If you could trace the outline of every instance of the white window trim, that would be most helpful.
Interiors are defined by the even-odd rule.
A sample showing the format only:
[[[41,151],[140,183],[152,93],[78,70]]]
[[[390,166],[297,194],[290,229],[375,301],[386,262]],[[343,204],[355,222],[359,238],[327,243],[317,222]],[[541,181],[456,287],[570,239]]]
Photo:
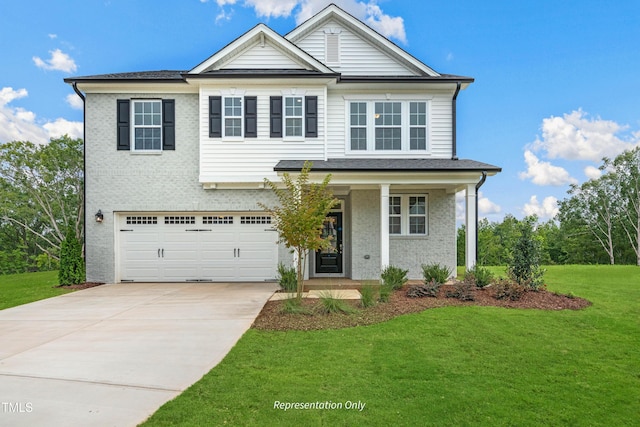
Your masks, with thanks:
[[[433,97],[429,96],[425,97],[408,97],[401,95],[386,94],[388,95],[376,95],[364,97],[360,96],[344,96],[345,104],[345,152],[349,155],[365,155],[380,156],[398,154],[416,154],[420,155],[431,154],[431,106]],[[401,150],[376,150],[375,145],[375,102],[401,102],[402,115],[401,122]],[[410,102],[426,102],[426,149],[422,150],[410,150],[410,143]],[[351,129],[350,106],[351,102],[357,102],[366,103],[367,113],[366,131],[367,135],[367,150],[353,150],[351,147]]]
[[[388,195],[391,197],[401,197],[401,212],[400,216],[401,220],[401,234],[394,233],[396,234],[389,233],[390,237],[425,237],[429,235],[429,205],[428,194],[417,194],[413,193],[409,194],[403,194],[396,193]],[[410,197],[425,197],[425,233],[410,233],[410,216],[422,216],[420,215],[410,215],[409,202]]]
[[[140,99],[131,99],[130,116],[130,151],[139,154],[160,154],[163,150],[163,112],[162,99],[151,98],[147,99],[142,98]],[[160,126],[136,125],[135,122],[135,103],[158,102],[160,105]],[[137,128],[160,128],[160,149],[136,149],[136,137],[135,132]]]
[[[289,90],[284,90],[281,92],[282,98],[282,140],[286,142],[303,142],[305,139],[305,116],[306,118],[305,102],[306,90],[301,90],[297,88],[293,88]],[[287,118],[286,111],[286,98],[301,98],[302,102],[301,125],[301,135],[297,136],[286,136],[286,122]],[[294,118],[298,116],[290,116]]]
[[[221,104],[222,112],[222,138],[225,140],[244,140],[245,131],[244,96],[237,94],[231,95],[222,95],[222,106]],[[240,116],[226,116],[226,100],[233,98],[240,98]],[[241,131],[239,136],[226,134],[226,122],[227,118],[231,118],[235,119],[240,118],[240,127]]]

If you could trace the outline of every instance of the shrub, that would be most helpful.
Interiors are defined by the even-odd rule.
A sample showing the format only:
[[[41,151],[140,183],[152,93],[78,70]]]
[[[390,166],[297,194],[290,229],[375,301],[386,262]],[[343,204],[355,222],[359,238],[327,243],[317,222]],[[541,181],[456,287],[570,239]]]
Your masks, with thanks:
[[[301,299],[295,298],[291,298],[283,301],[283,304],[281,308],[281,312],[287,314],[300,314],[309,315],[313,314],[312,311],[301,303]]]
[[[462,282],[456,282],[454,285],[453,290],[446,293],[446,298],[456,298],[462,301],[475,301],[475,285],[470,283]]]
[[[375,305],[378,297],[378,289],[381,285],[373,285],[368,283],[363,285],[360,289],[361,298],[360,301],[362,307],[365,308],[371,307]]]
[[[67,232],[65,238],[61,245],[60,260],[60,269],[58,273],[59,285],[66,285],[79,284],[85,282],[85,269],[84,260],[82,257],[82,246],[76,235],[75,231],[70,228]]]
[[[507,273],[509,277],[520,285],[532,290],[538,290],[544,285],[543,278],[545,270],[540,268],[541,248],[540,242],[535,239],[533,235],[533,219],[524,219],[519,226],[520,234],[514,246],[507,269]]]
[[[418,297],[437,297],[438,292],[442,284],[433,280],[422,285],[416,285],[410,286],[406,293],[407,297],[415,298]]]
[[[398,267],[393,266],[389,265],[381,272],[381,277],[383,284],[391,286],[392,289],[396,290],[401,288],[407,281],[407,276],[408,270],[404,270]]]
[[[325,293],[321,293],[319,302],[316,306],[317,311],[324,314],[337,313],[341,313],[350,314],[356,312],[355,308],[350,305],[344,300],[333,297],[330,292]]]
[[[278,282],[282,289],[289,293],[294,293],[297,289],[297,275],[294,267],[286,267],[282,262],[278,266]]]
[[[500,300],[504,299],[508,299],[512,301],[517,301],[523,296],[526,291],[526,287],[516,282],[509,279],[500,279],[494,286],[496,294],[495,293],[495,298]]]
[[[479,288],[483,288],[490,284],[494,279],[493,275],[489,269],[475,265],[472,269],[466,271],[464,279],[464,282],[470,284],[474,285]]]
[[[379,301],[382,302],[388,302],[390,296],[393,291],[393,288],[389,285],[385,284],[381,284],[379,288]]]
[[[440,284],[444,284],[452,274],[452,270],[449,268],[438,263],[433,263],[435,264],[422,265],[422,267],[425,284],[427,284],[434,281]]]

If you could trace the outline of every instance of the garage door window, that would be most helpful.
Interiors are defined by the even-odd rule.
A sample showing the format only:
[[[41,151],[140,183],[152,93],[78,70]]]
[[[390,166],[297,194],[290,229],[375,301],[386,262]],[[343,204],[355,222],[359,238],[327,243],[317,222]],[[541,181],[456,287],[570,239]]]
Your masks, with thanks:
[[[126,224],[131,225],[148,225],[157,224],[157,216],[127,216],[126,219]]]
[[[203,224],[233,224],[233,217],[231,216],[204,216],[203,219]]]
[[[195,216],[166,216],[164,219],[164,223],[167,224],[195,224]]]
[[[241,216],[241,224],[271,224],[271,217],[269,216]]]

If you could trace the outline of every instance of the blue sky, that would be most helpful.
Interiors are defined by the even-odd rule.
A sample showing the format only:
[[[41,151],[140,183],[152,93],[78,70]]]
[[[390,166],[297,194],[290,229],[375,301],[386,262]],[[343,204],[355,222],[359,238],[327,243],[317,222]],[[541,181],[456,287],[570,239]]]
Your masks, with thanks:
[[[333,1],[439,72],[475,77],[476,81],[458,97],[458,153],[461,158],[470,158],[501,166],[504,172],[489,179],[482,189],[480,215],[498,222],[508,212],[518,217],[535,213],[543,219],[552,217],[570,185],[596,177],[602,156],[613,156],[640,143],[640,44],[640,2],[635,0],[606,2],[591,0],[485,1],[337,0]],[[43,142],[65,133],[82,136],[82,106],[70,87],[62,82],[64,77],[130,71],[191,68],[261,21],[282,35],[331,2],[315,0],[89,0],[41,1],[23,0],[2,3],[0,13],[0,142],[21,139]]]

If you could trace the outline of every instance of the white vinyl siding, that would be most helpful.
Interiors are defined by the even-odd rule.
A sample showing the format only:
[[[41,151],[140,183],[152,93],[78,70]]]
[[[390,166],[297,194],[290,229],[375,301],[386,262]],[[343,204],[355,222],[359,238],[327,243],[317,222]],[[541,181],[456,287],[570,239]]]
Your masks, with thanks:
[[[367,75],[390,76],[410,76],[416,74],[368,42],[356,35],[348,29],[338,24],[334,21],[330,21],[313,32],[297,42],[298,46],[320,61],[329,64],[331,58],[327,54],[327,33],[335,33],[339,31],[339,45],[340,49],[339,64],[331,63],[332,69],[345,75]]]
[[[274,179],[277,175],[272,168],[281,160],[296,159],[325,160],[324,132],[325,108],[324,88],[310,87],[297,87],[302,99],[306,96],[318,96],[318,138],[301,137],[276,139],[270,137],[269,119],[270,115],[269,102],[270,96],[282,96],[283,92],[292,88],[273,85],[261,88],[242,88],[245,96],[257,96],[257,138],[231,139],[210,138],[208,127],[208,96],[220,96],[223,87],[205,87],[201,89],[199,101],[200,115],[199,119],[200,127],[199,133],[200,145],[199,163],[200,179],[202,183],[214,182],[218,183],[233,182],[255,182],[262,183],[264,178]]]
[[[254,69],[258,68],[265,69],[303,69],[303,67],[285,54],[268,43],[262,45],[258,43],[239,56],[222,66],[221,69]]]

